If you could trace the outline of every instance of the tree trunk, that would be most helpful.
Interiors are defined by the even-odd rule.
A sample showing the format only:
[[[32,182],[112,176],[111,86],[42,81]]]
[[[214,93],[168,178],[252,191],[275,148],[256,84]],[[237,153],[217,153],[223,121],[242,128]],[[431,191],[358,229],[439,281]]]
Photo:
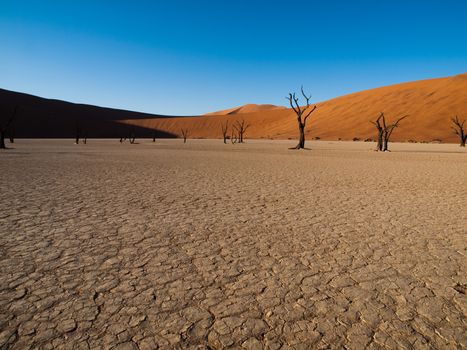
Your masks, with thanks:
[[[296,149],[304,149],[305,147],[305,126],[304,124],[299,122],[299,132],[300,134],[299,138],[299,142],[295,148]]]
[[[382,151],[384,152],[388,151],[388,145],[389,141],[388,138],[384,137],[383,140],[383,146]]]
[[[2,130],[0,130],[0,149],[6,149],[5,142],[5,132]]]
[[[382,151],[383,149],[383,134],[382,130],[378,130],[377,145],[376,151]]]
[[[467,135],[465,135],[462,133],[460,137],[460,147],[465,147],[467,139]]]
[[[14,128],[12,128],[10,129],[10,133],[9,137],[10,143],[14,143]]]

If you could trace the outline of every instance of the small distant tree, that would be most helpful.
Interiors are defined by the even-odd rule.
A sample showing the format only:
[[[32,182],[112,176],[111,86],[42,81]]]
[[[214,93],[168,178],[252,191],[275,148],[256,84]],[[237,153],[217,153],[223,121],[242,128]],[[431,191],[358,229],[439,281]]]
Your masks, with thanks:
[[[245,123],[245,120],[242,119],[241,121],[236,121],[235,125],[234,123],[234,128],[237,132],[238,138],[238,143],[244,143],[244,135],[246,131],[250,126],[250,125]]]
[[[186,141],[188,134],[188,129],[185,129],[181,128],[182,138],[183,136],[184,142],[185,144],[186,142]]]
[[[465,147],[467,139],[467,136],[464,129],[464,124],[466,120],[460,121],[457,115],[453,118],[451,118],[451,121],[453,125],[451,127],[456,135],[458,135],[459,139],[460,147]]]
[[[78,121],[76,121],[75,130],[75,144],[79,144],[80,137],[81,135],[81,129],[80,125]]]
[[[0,125],[0,149],[6,149],[5,142],[5,137],[8,130],[10,126],[13,122],[17,114],[18,108],[20,107],[16,106],[15,107],[12,114],[11,114],[9,119],[8,119],[4,125]],[[12,139],[14,140],[10,135],[10,142]]]
[[[130,129],[129,138],[130,144],[134,144],[135,143],[136,133],[135,128],[133,125]]]
[[[153,138],[152,142],[155,142],[156,141],[157,131],[155,130],[153,130]]]
[[[234,130],[232,130],[231,139],[231,143],[233,144],[237,143],[238,139],[236,134],[235,134]]]
[[[11,124],[8,134],[9,134],[9,139],[10,143],[14,143],[15,131],[14,125],[12,122],[12,126]]]
[[[315,111],[317,107],[316,105],[311,107],[310,103],[311,95],[307,96],[304,91],[302,85],[301,92],[306,101],[306,106],[302,108],[299,104],[299,99],[295,93],[289,93],[289,96],[285,98],[288,99],[290,105],[294,111],[297,116],[297,119],[299,131],[299,142],[296,146],[290,149],[305,149],[305,129],[307,120],[313,111]]]
[[[408,115],[401,117],[391,124],[387,124],[385,116],[382,111],[380,115],[375,121],[370,121],[376,128],[378,132],[377,139],[377,146],[376,151],[389,151],[388,146],[391,136],[395,128],[399,127],[399,122],[406,118]]]
[[[225,122],[227,123],[221,123],[221,127],[223,136],[223,141],[225,145],[227,142],[228,125],[228,121]]]

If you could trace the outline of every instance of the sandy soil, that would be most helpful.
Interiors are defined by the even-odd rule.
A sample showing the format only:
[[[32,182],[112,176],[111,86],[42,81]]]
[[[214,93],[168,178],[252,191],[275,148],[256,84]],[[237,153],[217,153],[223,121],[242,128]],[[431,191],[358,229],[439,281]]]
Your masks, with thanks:
[[[251,141],[243,145],[224,145],[218,140],[161,141],[119,145],[118,141],[89,141],[88,145],[73,145],[71,141],[18,140],[14,149],[0,153],[2,173],[0,185],[0,349],[54,348],[59,349],[128,349],[233,347],[249,349],[368,348],[460,349],[466,347],[467,227],[467,152],[454,145],[393,144],[391,153],[373,153],[370,143],[310,142],[311,151],[289,151],[292,141]]]

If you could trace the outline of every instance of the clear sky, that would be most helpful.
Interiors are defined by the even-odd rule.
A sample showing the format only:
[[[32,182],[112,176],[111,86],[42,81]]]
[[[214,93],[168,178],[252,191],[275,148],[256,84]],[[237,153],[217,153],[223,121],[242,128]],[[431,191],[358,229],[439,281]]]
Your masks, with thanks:
[[[406,81],[453,75],[467,72],[467,1],[463,0],[393,0],[319,1],[201,0],[185,1],[179,0],[149,1],[60,0],[54,1],[0,0],[0,87],[50,98],[153,113],[181,115],[199,114],[249,103],[268,103],[285,105],[287,93],[299,89],[302,83],[318,102],[355,91]]]

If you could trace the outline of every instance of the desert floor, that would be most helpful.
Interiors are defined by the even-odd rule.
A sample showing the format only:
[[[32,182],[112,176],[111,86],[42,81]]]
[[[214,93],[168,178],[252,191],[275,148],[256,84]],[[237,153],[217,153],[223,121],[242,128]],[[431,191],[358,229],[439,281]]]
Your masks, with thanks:
[[[138,145],[121,144],[116,140],[89,140],[87,145],[74,145],[72,140],[17,140],[13,149],[0,152],[0,348],[87,349],[219,348],[234,347],[250,349],[367,348],[467,348],[467,152],[456,145],[392,144],[392,153],[371,152],[375,144],[356,142],[308,142],[309,151],[287,150],[295,141],[249,141],[242,145],[223,144],[220,140],[156,140],[140,140]]]

